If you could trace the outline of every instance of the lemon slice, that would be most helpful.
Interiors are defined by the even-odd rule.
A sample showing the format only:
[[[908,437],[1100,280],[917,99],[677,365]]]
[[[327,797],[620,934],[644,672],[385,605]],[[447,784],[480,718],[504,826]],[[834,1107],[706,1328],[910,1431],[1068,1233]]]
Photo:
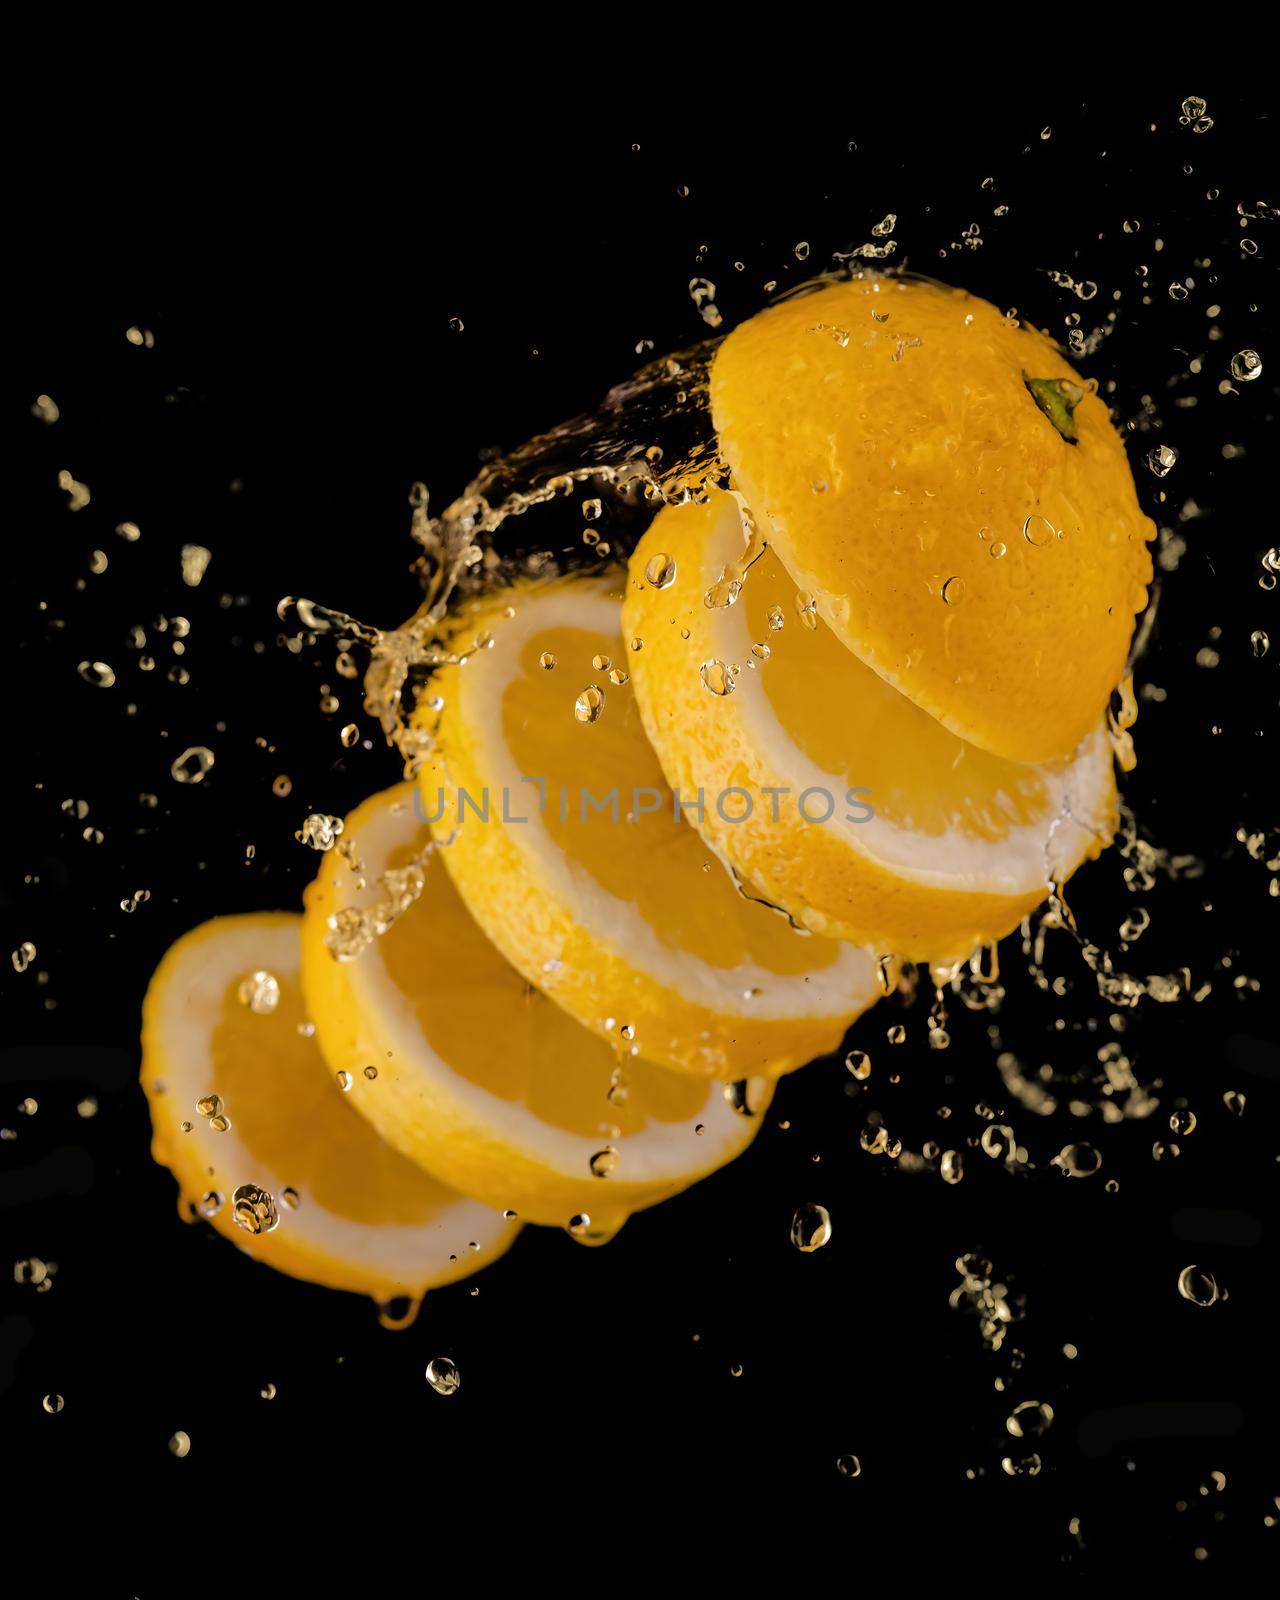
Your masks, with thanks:
[[[734,810],[707,808],[703,827],[707,840],[766,896],[808,927],[917,960],[952,961],[1005,934],[1081,862],[1108,842],[1115,822],[1115,788],[1107,729],[1098,722],[1071,762],[1036,767],[1017,765],[966,743],[923,712],[857,659],[806,605],[772,550],[756,553],[744,571],[744,525],[736,499],[718,493],[708,504],[663,510],[634,552],[623,626],[644,645],[632,658],[635,692],[647,731],[674,786],[741,793]]]
[[[1124,672],[1135,613],[1145,607],[1154,524],[1140,512],[1124,446],[1103,404],[1045,337],[960,291],[918,281],[867,279],[833,284],[769,308],[730,333],[716,354],[710,374],[711,407],[722,456],[778,558],[841,640],[881,676],[959,736],[1008,759],[1031,763],[1067,757],[1091,734]]]
[[[332,1069],[351,1075],[350,1102],[397,1148],[462,1191],[533,1221],[566,1227],[587,1242],[611,1235],[629,1212],[672,1195],[735,1157],[752,1141],[772,1093],[766,1081],[731,1088],[658,1067],[615,1050],[533,989],[490,943],[468,913],[417,815],[417,792],[407,783],[363,803],[344,824],[344,853],[330,852],[308,894],[303,939],[303,981],[318,1040]]]
[[[681,1070],[736,1079],[788,1071],[837,1046],[847,1026],[880,993],[873,961],[857,948],[805,937],[774,912],[746,898],[676,805],[642,727],[628,678],[636,657],[620,633],[620,578],[525,584],[460,615],[453,639],[464,663],[439,669],[433,681],[435,750],[422,769],[422,802],[455,883],[476,920],[522,974],[596,1034],[631,1038],[640,1056]],[[679,800],[696,809],[698,796],[686,793]],[[714,738],[714,717],[703,722]]]
[[[171,1170],[180,1187],[180,1210],[190,1221],[202,1215],[246,1253],[294,1277],[379,1298],[418,1297],[427,1289],[469,1276],[507,1251],[520,1225],[446,1188],[388,1147],[352,1108],[320,1055],[305,1017],[299,982],[300,916],[269,913],[215,918],[182,937],[163,958],[144,999],[142,1081],[152,1114],[154,1159]]]

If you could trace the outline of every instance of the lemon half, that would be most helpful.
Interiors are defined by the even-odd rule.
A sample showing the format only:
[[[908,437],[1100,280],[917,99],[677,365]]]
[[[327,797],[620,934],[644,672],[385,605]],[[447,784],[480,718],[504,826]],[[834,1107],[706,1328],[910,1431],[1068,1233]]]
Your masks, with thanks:
[[[1068,758],[1092,733],[1124,671],[1134,617],[1145,606],[1154,526],[1140,510],[1124,449],[1105,406],[1046,337],[961,291],[916,281],[875,278],[832,284],[770,307],[731,332],[716,354],[710,374],[711,405],[721,453],[758,524],[799,590],[811,595],[837,637],[892,685],[961,738],[1008,759],[1028,763]],[[1072,397],[1044,410],[1036,394]]]

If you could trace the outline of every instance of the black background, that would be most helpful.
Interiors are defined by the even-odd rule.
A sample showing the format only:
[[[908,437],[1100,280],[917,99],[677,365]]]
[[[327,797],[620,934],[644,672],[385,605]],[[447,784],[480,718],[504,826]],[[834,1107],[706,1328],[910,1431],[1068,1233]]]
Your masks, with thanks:
[[[383,1574],[431,1572],[432,1552],[452,1545],[480,1581],[506,1543],[582,1582],[610,1581],[652,1550],[687,1577],[763,1543],[805,1567],[820,1556],[912,1575],[1175,1569],[1190,1577],[1276,1557],[1280,1492],[1274,1350],[1280,1052],[1271,1000],[1277,904],[1235,831],[1275,824],[1275,657],[1251,654],[1251,630],[1280,634],[1260,557],[1275,541],[1276,224],[1237,215],[1275,197],[1275,126],[1259,99],[1181,80],[1119,95],[966,105],[858,95],[847,115],[614,120],[494,109],[259,117],[247,138],[231,104],[119,102],[31,143],[13,197],[20,282],[9,315],[6,760],[0,1123],[19,1135],[0,1146],[0,1411],[25,1549],[44,1568],[86,1555],[107,1593],[188,1593],[242,1529],[320,1550],[351,1546]],[[1189,966],[1208,999],[1129,1012],[1122,1042],[1161,1104],[1146,1122],[1035,1116],[1008,1102],[988,1039],[1066,1072],[1093,1062],[1111,1012],[1064,940],[1049,963],[1075,983],[1065,1000],[1037,992],[1011,939],[1004,951],[1008,998],[999,1019],[954,1008],[950,1051],[926,1049],[923,1005],[905,1014],[908,1044],[888,1047],[883,1007],[853,1031],[876,1065],[863,1092],[835,1060],[784,1082],[760,1140],[735,1167],[630,1225],[603,1251],[534,1229],[476,1282],[432,1294],[411,1332],[384,1333],[364,1302],[279,1279],[176,1216],[172,1180],[149,1161],[147,1111],[134,1082],[139,1003],[151,968],[172,938],[214,912],[295,906],[312,864],[292,833],[309,809],[340,812],[397,774],[328,649],[282,650],[275,602],[300,592],[385,626],[414,609],[407,491],[421,479],[440,509],[481,459],[592,405],[642,359],[704,336],[688,281],[709,276],[729,325],[862,240],[893,211],[898,264],[966,286],[1062,336],[1072,310],[1092,329],[1122,290],[1115,330],[1082,368],[1116,388],[1145,505],[1187,541],[1138,676],[1167,690],[1139,719],[1139,766],[1124,788],[1144,837],[1205,867],[1144,897],[1153,925],[1119,963],[1143,974]],[[1027,1300],[1016,1371],[948,1301],[962,1252],[981,1251]],[[1113,949],[1133,901],[1113,851],[1069,895],[1086,934]],[[967,1153],[963,1183],[903,1172],[857,1145],[872,1113],[913,1149],[933,1138]],[[1037,1479],[1002,1473],[1011,1404],[1030,1397],[1056,1408]],[[1037,1168],[1018,1177],[973,1149],[983,1104],[1006,1111]],[[793,1208],[811,1199],[831,1209],[833,1242],[809,1257],[787,1242]],[[1230,1298],[1206,1310],[1178,1298],[1177,1273],[1193,1260],[1214,1270]],[[179,789],[168,768],[184,746],[203,742],[218,756],[204,785]],[[1047,1161],[1077,1138],[1102,1152],[1096,1177],[1068,1182]],[[51,1293],[8,1282],[7,1262],[34,1255],[59,1264]],[[1221,395],[1231,353],[1249,345],[1264,355],[1263,378]],[[1200,1119],[1176,1162],[1151,1159],[1182,1104]],[[462,1392],[443,1402],[421,1372],[441,1352],[460,1363]],[[189,617],[184,686],[154,617]],[[1230,1436],[1206,1437],[1169,1403],[1206,1402]],[[1180,100],[1197,89],[1210,101],[1211,132],[1179,126]],[[214,552],[198,590],[179,576],[183,543]],[[82,659],[111,661],[118,684],[102,692],[77,677]],[[1162,484],[1140,462],[1158,440],[1181,452]],[[93,493],[74,515],[56,482],[65,467]],[[141,674],[126,634],[146,626],[157,668]],[[1053,284],[1049,269],[1099,283],[1089,304]],[[336,730],[352,719],[375,746],[344,753]],[[40,957],[19,977],[6,954],[27,938]],[[39,392],[59,403],[54,427],[29,414]],[[322,681],[343,699],[337,716],[319,711]],[[152,899],[129,917],[118,902],[141,886]],[[166,1447],[178,1427],[194,1440],[184,1461]],[[1108,1407],[1154,1407],[1113,1426]],[[591,1564],[588,1535],[615,1564]]]

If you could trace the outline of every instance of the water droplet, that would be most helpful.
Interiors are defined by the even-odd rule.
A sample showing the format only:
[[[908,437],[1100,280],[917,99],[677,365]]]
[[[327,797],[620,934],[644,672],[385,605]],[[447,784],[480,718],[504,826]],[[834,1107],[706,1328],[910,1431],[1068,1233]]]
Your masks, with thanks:
[[[1040,1456],[1034,1452],[1022,1457],[1005,1456],[1001,1461],[1002,1470],[1011,1477],[1031,1477],[1038,1476],[1042,1469],[1042,1461]]]
[[[1042,1436],[1050,1427],[1054,1419],[1054,1411],[1049,1403],[1028,1400],[1016,1406],[1006,1420],[1006,1426],[1010,1435],[1017,1438]]]
[[[551,651],[543,651],[539,658],[539,664],[543,670],[548,671],[554,670],[557,665],[557,658]]]
[[[42,1407],[45,1412],[52,1415],[58,1414],[63,1410],[65,1403],[63,1395],[54,1393],[45,1394],[42,1400]]]
[[[605,699],[604,691],[597,685],[588,685],[576,699],[574,706],[574,717],[581,724],[591,724],[597,721],[602,713]]]
[[[703,664],[700,670],[701,679],[708,691],[719,697],[727,696],[734,691],[739,673],[739,668],[735,665],[730,665],[718,659]]]
[[[339,1070],[336,1074],[336,1080],[340,1088],[344,1093],[349,1092],[353,1081],[352,1075],[348,1070]]]
[[[427,1365],[425,1372],[426,1381],[437,1394],[448,1397],[458,1392],[461,1382],[460,1373],[455,1363],[448,1357],[440,1356],[432,1359]]]
[[[811,1253],[823,1247],[830,1241],[832,1230],[830,1215],[826,1208],[816,1203],[807,1203],[796,1209],[791,1222],[790,1235],[792,1246],[804,1253]]]
[[[1250,636],[1251,651],[1256,658],[1262,658],[1268,653],[1270,642],[1269,635],[1263,630],[1254,630]]]
[[[310,813],[304,820],[301,826],[295,833],[296,840],[320,853],[331,851],[345,828],[341,817],[320,813]]]
[[[1239,382],[1251,382],[1262,375],[1262,359],[1256,350],[1246,348],[1232,356],[1230,364],[1231,375]]]
[[[838,1472],[841,1476],[852,1479],[860,1476],[862,1471],[861,1463],[857,1455],[847,1454],[837,1458],[835,1465]]]
[[[942,587],[941,596],[944,602],[949,605],[958,605],[963,601],[965,594],[965,587],[963,579],[957,576],[952,576],[945,581]]]
[[[1053,1158],[1052,1165],[1056,1166],[1070,1178],[1084,1178],[1094,1175],[1100,1168],[1102,1160],[1100,1153],[1092,1145],[1085,1143],[1074,1143],[1066,1146]]]
[[[116,683],[115,671],[104,661],[80,661],[78,668],[79,675],[87,682],[96,687],[109,688]]]
[[[752,1117],[760,1115],[768,1101],[768,1080],[761,1076],[727,1083],[723,1091],[725,1100],[737,1114]]]
[[[169,1449],[174,1456],[180,1459],[185,1457],[189,1454],[191,1447],[191,1440],[189,1435],[184,1431],[179,1430],[172,1435],[168,1443]]]
[[[280,988],[278,980],[269,972],[260,969],[247,976],[240,984],[237,992],[240,1003],[257,1015],[268,1015],[276,1010],[280,999]]]
[[[171,765],[171,775],[176,783],[192,785],[199,784],[214,765],[215,759],[213,752],[205,746],[194,746],[186,749]]]
[[[619,1153],[615,1147],[607,1146],[591,1155],[589,1164],[592,1175],[601,1179],[607,1178],[617,1170],[619,1163]]]
[[[236,1224],[245,1231],[253,1235],[272,1232],[278,1226],[279,1216],[275,1201],[271,1194],[254,1184],[244,1184],[237,1187],[232,1196],[233,1218]]]
[[[1202,1308],[1210,1307],[1221,1298],[1221,1291],[1214,1275],[1207,1269],[1193,1264],[1183,1268],[1178,1277],[1177,1288],[1181,1297]]]
[[[1178,460],[1178,453],[1175,448],[1166,444],[1160,444],[1147,453],[1146,462],[1149,469],[1156,477],[1162,479],[1167,476]]]
[[[867,1052],[859,1050],[852,1050],[846,1055],[845,1062],[846,1067],[855,1079],[864,1081],[870,1077],[871,1071],[871,1058]]]
[[[948,1150],[943,1153],[939,1166],[939,1172],[944,1182],[952,1185],[960,1183],[963,1178],[963,1157],[960,1152],[953,1150]]]
[[[201,582],[212,557],[211,551],[202,545],[194,544],[184,544],[180,551],[182,581],[189,587],[197,587]]]
[[[1170,1116],[1169,1123],[1171,1131],[1181,1136],[1188,1136],[1194,1132],[1197,1126],[1197,1119],[1193,1111],[1188,1108],[1183,1108],[1174,1111]]]

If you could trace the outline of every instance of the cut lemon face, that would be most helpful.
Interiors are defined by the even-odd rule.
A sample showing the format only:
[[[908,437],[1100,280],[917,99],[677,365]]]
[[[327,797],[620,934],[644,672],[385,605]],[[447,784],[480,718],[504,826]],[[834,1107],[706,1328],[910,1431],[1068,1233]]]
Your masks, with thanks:
[[[1135,615],[1145,606],[1154,526],[1140,510],[1124,447],[1102,402],[1045,337],[959,290],[907,280],[869,279],[836,283],[768,308],[728,335],[711,364],[711,403],[721,454],[773,551],[840,640],[879,675],[958,736],[1009,760],[1030,763],[1067,758],[1094,730],[1123,674]]]
[[[592,579],[519,586],[460,615],[452,640],[464,663],[439,669],[433,681],[435,750],[422,769],[422,801],[451,876],[478,923],[523,976],[604,1039],[627,1038],[644,1058],[688,1072],[739,1079],[788,1071],[837,1046],[847,1026],[880,993],[873,961],[854,947],[804,937],[774,912],[744,896],[686,819],[699,796],[683,794],[680,815],[641,725],[628,679],[636,654],[622,641],[617,581]],[[715,718],[706,716],[702,725],[714,738]]]
[[[644,643],[631,659],[636,700],[669,781],[683,790],[739,791],[735,812],[708,807],[702,825],[709,842],[768,898],[807,927],[916,960],[953,961],[1006,933],[1085,858],[1102,849],[1114,827],[1115,793],[1109,737],[1099,721],[1070,763],[1020,766],[968,744],[919,709],[848,651],[803,599],[772,550],[764,549],[743,572],[745,533],[738,501],[723,493],[706,503],[662,511],[632,556],[623,630]]]
[[[752,1141],[772,1094],[767,1081],[728,1087],[636,1060],[624,1038],[607,1044],[533,989],[486,938],[463,904],[418,814],[417,793],[409,783],[368,800],[344,823],[344,853],[330,852],[307,896],[302,979],[329,1068],[351,1077],[350,1102],[397,1148],[459,1189],[535,1222],[563,1226],[587,1242],[614,1233],[629,1212],[672,1195],[732,1159]]]
[[[161,961],[144,1001],[142,1082],[153,1120],[153,1156],[178,1179],[181,1211],[190,1221],[202,1216],[246,1253],[294,1277],[388,1301],[470,1276],[506,1252],[520,1225],[440,1185],[388,1146],[354,1110],[324,1062],[306,1021],[299,982],[300,916],[269,913],[213,919],[180,939]]]

